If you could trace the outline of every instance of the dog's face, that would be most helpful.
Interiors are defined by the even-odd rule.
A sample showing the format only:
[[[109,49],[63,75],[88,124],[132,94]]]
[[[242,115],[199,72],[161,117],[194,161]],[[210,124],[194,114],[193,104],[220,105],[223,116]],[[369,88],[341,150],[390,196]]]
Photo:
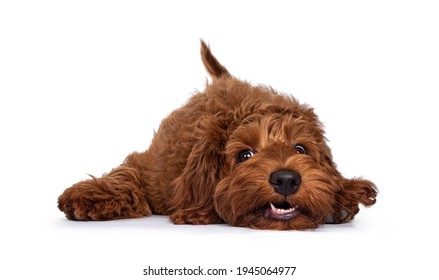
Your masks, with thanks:
[[[220,216],[227,222],[234,225],[258,228],[298,229],[313,228],[324,221],[328,215],[332,215],[335,211],[334,207],[337,193],[341,190],[341,176],[332,163],[330,151],[325,142],[322,127],[311,109],[301,106],[292,100],[285,100],[286,107],[273,108],[263,114],[252,114],[245,118],[233,131],[228,138],[225,148],[226,159],[223,168],[223,175],[216,188],[214,197],[215,207]]]

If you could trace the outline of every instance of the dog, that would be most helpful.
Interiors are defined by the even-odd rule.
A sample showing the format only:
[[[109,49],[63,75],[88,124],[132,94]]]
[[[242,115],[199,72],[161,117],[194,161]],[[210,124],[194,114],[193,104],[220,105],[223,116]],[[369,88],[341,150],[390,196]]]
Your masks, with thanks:
[[[233,76],[212,54],[209,46],[201,39],[201,55],[204,65],[212,80],[204,91],[196,94],[182,107],[176,110],[163,120],[148,149],[144,152],[130,154],[121,165],[99,178],[94,177],[77,183],[65,190],[58,200],[58,207],[70,220],[93,221],[149,216],[153,214],[168,215],[174,224],[208,224],[227,223],[233,226],[277,230],[297,230],[314,229],[325,223],[344,223],[352,220],[359,211],[359,204],[370,206],[375,204],[378,191],[373,182],[360,178],[346,179],[337,169],[325,138],[323,126],[311,107],[299,103],[294,97],[278,92],[268,86],[254,86]]]

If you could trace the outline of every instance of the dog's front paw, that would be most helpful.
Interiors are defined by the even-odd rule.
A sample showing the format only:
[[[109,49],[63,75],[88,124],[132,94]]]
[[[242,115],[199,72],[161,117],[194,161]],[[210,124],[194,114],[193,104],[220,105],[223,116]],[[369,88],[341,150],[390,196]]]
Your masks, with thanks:
[[[58,198],[58,208],[65,213],[66,217],[71,220],[84,221],[93,221],[114,219],[117,214],[123,207],[121,204],[116,201],[111,201],[107,199],[100,199],[94,194],[90,193],[86,194],[80,189],[72,187],[64,191],[64,193]]]
[[[71,220],[84,221],[95,220],[99,220],[99,214],[95,208],[95,203],[89,199],[77,197],[76,196],[73,190],[68,189],[58,198],[58,207],[61,211],[65,213],[66,217]]]
[[[175,224],[191,224],[196,225],[215,224],[222,223],[222,221],[220,217],[214,212],[208,211],[180,210],[175,211],[170,217],[171,221]]]
[[[378,191],[375,185],[371,182],[367,180],[359,179],[353,178],[355,179],[345,179],[343,183],[343,187],[341,191],[337,194],[336,199],[336,204],[334,208],[334,213],[325,217],[325,223],[343,223],[348,222],[353,219],[360,209],[358,204],[362,204],[365,206],[370,206],[375,204]]]
[[[121,187],[111,189],[103,183],[100,183],[95,179],[80,182],[65,190],[58,200],[58,208],[65,213],[66,217],[71,220],[89,221],[92,220],[108,220],[126,218],[135,218],[152,215],[152,213],[146,201],[139,190],[124,189]]]

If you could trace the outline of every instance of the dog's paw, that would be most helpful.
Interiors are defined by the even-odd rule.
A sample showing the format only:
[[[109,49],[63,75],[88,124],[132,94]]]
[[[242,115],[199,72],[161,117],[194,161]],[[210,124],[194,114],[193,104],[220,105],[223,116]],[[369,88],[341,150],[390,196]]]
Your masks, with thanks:
[[[179,210],[175,212],[170,216],[171,221],[175,224],[191,224],[196,225],[215,224],[222,223],[222,221],[220,217],[214,212],[199,211],[189,210]]]
[[[89,221],[108,220],[126,218],[134,218],[152,215],[150,208],[144,198],[139,194],[132,192],[126,192],[120,193],[104,191],[102,189],[89,187],[90,182],[81,182],[65,190],[58,200],[58,208],[65,213],[66,217],[71,220],[84,221]]]
[[[82,221],[96,221],[117,219],[126,218],[136,218],[151,215],[151,211],[147,205],[136,206],[123,200],[108,200],[96,201],[86,198],[65,199],[61,196],[58,207],[61,211],[65,213],[66,217],[71,220]]]
[[[96,203],[88,199],[80,198],[73,198],[68,194],[64,194],[59,197],[58,203],[58,207],[61,211],[65,213],[66,217],[71,220],[80,221],[87,221],[100,220],[100,216],[96,208],[100,208]]]
[[[108,217],[108,212],[105,206],[106,202],[104,201],[97,201],[91,196],[87,197],[82,193],[78,192],[78,190],[74,188],[69,188],[59,197],[58,202],[58,207],[61,211],[65,213],[66,217],[71,220],[82,221],[104,220],[111,219],[111,217]]]

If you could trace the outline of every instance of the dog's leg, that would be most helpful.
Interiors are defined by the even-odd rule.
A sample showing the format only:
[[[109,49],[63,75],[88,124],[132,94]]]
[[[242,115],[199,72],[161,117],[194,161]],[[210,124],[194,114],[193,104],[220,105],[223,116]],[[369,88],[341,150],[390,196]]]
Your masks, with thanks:
[[[109,173],[100,178],[94,178],[79,182],[64,191],[58,200],[58,208],[65,213],[67,218],[73,220],[109,220],[114,219],[139,217],[151,215],[151,211],[149,206],[142,191],[142,185],[141,174],[136,168],[124,165],[114,169]]]

